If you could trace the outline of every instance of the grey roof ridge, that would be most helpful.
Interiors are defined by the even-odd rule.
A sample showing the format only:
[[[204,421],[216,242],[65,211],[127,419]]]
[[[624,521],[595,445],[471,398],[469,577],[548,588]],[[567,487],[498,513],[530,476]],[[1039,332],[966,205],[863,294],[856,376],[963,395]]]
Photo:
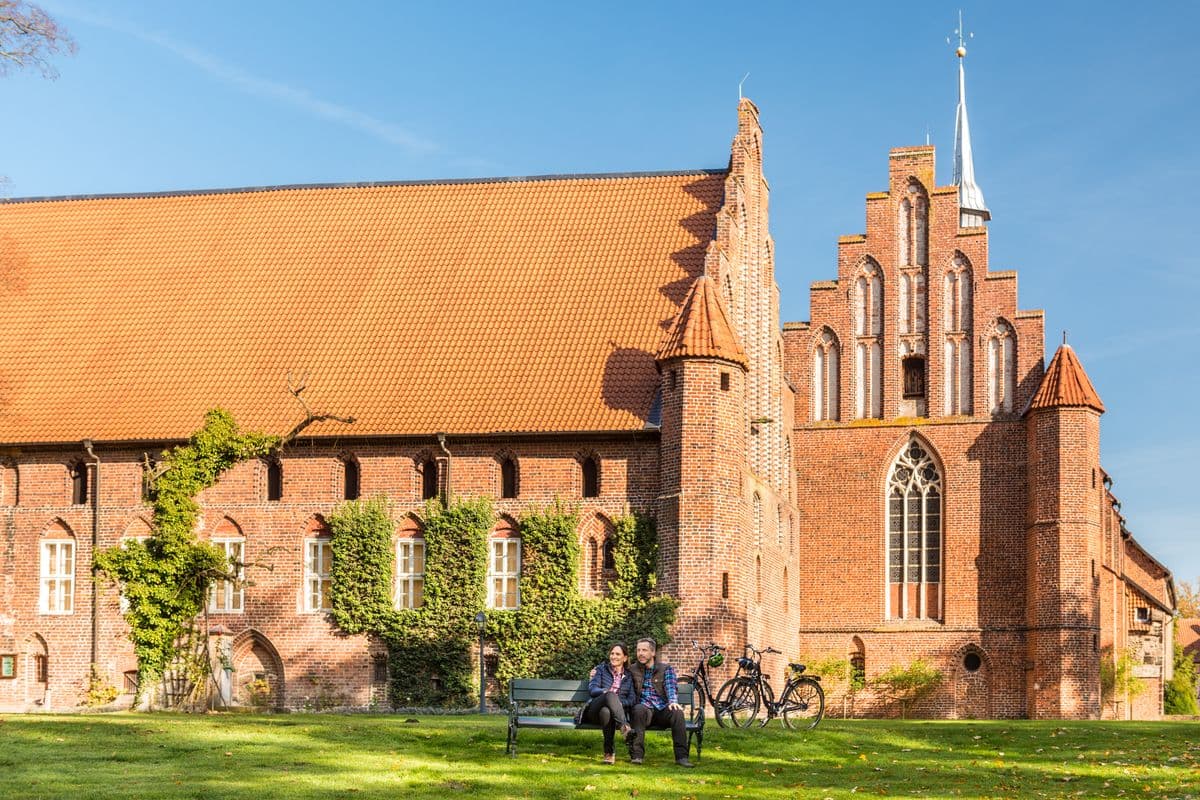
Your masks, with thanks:
[[[434,185],[480,184],[643,178],[723,175],[729,172],[727,168],[712,169],[698,168],[686,170],[592,173],[572,173],[519,176],[508,176],[387,181],[266,185],[258,186],[140,192],[34,196],[10,198],[0,198],[0,205],[42,202],[48,202],[217,195],[294,190],[369,188]]]

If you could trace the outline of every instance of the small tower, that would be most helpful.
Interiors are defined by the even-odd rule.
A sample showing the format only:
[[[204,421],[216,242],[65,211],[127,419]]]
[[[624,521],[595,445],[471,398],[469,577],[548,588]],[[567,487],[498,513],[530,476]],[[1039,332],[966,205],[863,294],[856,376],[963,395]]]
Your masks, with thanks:
[[[747,456],[746,394],[747,358],[737,339],[713,280],[704,274],[695,281],[656,359],[662,376],[661,469],[662,494],[659,501],[660,570],[664,579],[661,588],[681,600],[681,614],[672,636],[682,642],[698,639],[732,642],[745,640],[746,588],[743,574],[732,568],[741,554],[738,534],[744,528],[745,512],[742,496],[742,475]]]
[[[953,184],[959,189],[960,228],[980,227],[991,218],[982,191],[975,180],[972,150],[966,102],[964,61],[966,52],[960,11],[956,55],[958,59],[958,83],[959,91],[956,115]]]
[[[1098,558],[1101,538],[1099,447],[1100,416],[1106,410],[1071,347],[1063,343],[1054,356],[1027,411],[1029,508],[1027,540],[1028,555],[1027,598],[1027,697],[1029,718],[1100,718]]]

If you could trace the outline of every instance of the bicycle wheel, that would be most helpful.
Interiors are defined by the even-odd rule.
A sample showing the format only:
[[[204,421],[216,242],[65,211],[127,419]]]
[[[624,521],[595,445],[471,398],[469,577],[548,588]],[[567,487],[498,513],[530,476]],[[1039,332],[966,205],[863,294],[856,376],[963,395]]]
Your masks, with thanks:
[[[759,695],[756,683],[746,678],[732,678],[724,684],[718,694],[717,698],[721,711],[718,717],[718,722],[723,714],[726,718],[726,722],[730,722],[736,727],[745,728],[752,724],[757,715],[760,703]]]
[[[802,677],[787,687],[780,704],[780,711],[785,726],[790,729],[814,729],[822,718],[824,709],[824,694],[820,683],[810,678]]]

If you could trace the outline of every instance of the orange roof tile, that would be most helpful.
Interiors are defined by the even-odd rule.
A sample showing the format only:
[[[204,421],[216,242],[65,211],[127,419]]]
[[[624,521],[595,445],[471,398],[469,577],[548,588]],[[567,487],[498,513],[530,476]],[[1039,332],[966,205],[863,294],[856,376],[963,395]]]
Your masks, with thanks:
[[[647,424],[656,389],[655,348],[702,267],[723,195],[724,172],[543,178],[206,192],[148,196],[40,199],[0,202],[0,443],[176,439],[198,427],[207,408],[226,407],[247,428],[281,433],[300,419],[300,409],[287,392],[288,373],[308,375],[306,399],[314,409],[358,418],[353,427],[327,422],[309,429],[313,436],[641,429]]]
[[[1089,407],[1103,413],[1105,408],[1072,348],[1064,343],[1056,352],[1030,405],[1030,409],[1061,407]]]
[[[1179,643],[1184,651],[1192,654],[1194,658],[1200,659],[1200,618],[1179,618],[1178,626]]]
[[[672,329],[657,353],[658,361],[684,357],[707,357],[724,359],[748,369],[748,360],[733,331],[714,283],[707,275],[701,275],[695,282],[685,300]]]

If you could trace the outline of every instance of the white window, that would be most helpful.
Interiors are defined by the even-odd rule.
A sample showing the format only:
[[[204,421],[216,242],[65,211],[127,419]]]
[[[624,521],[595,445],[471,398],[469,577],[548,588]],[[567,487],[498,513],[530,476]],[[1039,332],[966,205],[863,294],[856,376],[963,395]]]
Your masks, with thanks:
[[[227,569],[236,571],[236,581],[216,580],[210,588],[209,605],[209,613],[241,613],[243,609],[243,590],[242,586],[243,568],[244,539],[213,540],[213,545],[222,550],[228,561]]]
[[[330,538],[306,539],[305,546],[305,610],[310,611],[327,611],[332,609],[330,595],[332,559],[332,547]]]
[[[496,538],[489,541],[490,556],[489,563],[489,592],[488,603],[490,608],[501,609],[514,609],[519,607],[520,548],[521,540],[514,538]]]
[[[395,589],[395,607],[401,609],[415,609],[423,606],[423,593],[425,566],[425,541],[419,537],[398,540],[396,557],[397,571]]]
[[[40,608],[43,614],[73,614],[74,563],[74,542],[70,541],[43,541],[41,555]]]

